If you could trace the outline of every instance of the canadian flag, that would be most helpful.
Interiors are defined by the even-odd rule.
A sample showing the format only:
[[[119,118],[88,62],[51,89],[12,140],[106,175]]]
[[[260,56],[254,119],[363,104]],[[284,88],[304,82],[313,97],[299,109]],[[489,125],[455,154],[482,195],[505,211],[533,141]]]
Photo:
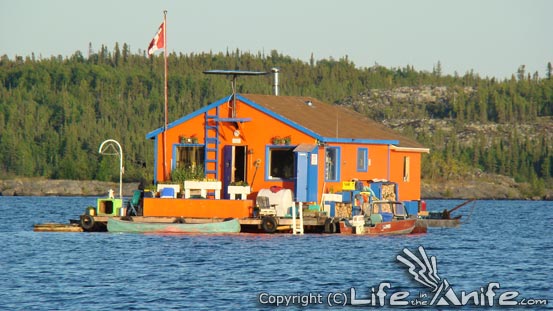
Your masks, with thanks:
[[[160,26],[155,36],[150,43],[148,49],[148,54],[149,56],[159,49],[161,49],[165,48],[165,22],[163,22]]]

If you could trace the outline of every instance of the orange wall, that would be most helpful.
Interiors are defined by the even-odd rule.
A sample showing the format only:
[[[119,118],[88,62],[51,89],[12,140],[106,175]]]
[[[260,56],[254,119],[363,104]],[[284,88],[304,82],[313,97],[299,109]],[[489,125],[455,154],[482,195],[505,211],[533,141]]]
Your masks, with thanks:
[[[163,157],[163,133],[158,135],[157,144],[157,156],[158,158],[156,166],[157,170],[156,180],[161,181],[170,180],[171,165],[173,158],[172,152],[174,144],[178,144],[179,143],[180,136],[184,136],[189,137],[194,136],[198,137],[199,141],[198,143],[203,144],[205,133],[203,129],[204,127],[204,116],[203,114],[168,130],[166,133],[166,147],[167,153],[165,154],[167,169],[166,173],[164,176]]]
[[[181,217],[204,218],[243,218],[250,217],[253,206],[253,201],[249,200],[225,200],[224,204],[215,200],[193,199],[151,198],[144,198],[143,209],[143,216],[160,217]]]
[[[266,181],[265,178],[266,173],[265,168],[267,158],[266,154],[266,145],[272,145],[272,138],[276,136],[282,137],[291,136],[291,146],[297,145],[301,143],[308,143],[315,144],[315,139],[289,126],[284,123],[269,116],[264,113],[249,106],[242,104],[237,112],[237,117],[250,118],[253,120],[239,125],[241,143],[235,145],[248,145],[247,166],[247,181],[251,184],[253,180],[253,192],[273,186],[281,186],[289,189],[293,189],[294,185],[292,181]],[[231,124],[226,123],[222,128],[225,130],[222,132],[224,140],[221,147],[226,144],[231,145],[235,127]],[[261,161],[254,179],[255,168],[254,164],[257,159]],[[221,157],[223,152],[220,152]]]
[[[391,150],[391,160],[393,164],[391,167],[391,173],[390,180],[397,182],[399,189],[399,196],[401,200],[420,200],[420,189],[421,185],[420,181],[421,177],[421,153],[415,152],[405,152],[395,151]],[[409,180],[404,182],[404,157],[409,157],[410,166],[409,175]]]
[[[324,186],[325,191],[332,189],[340,192],[342,185],[341,181],[347,181],[356,178],[360,180],[381,179],[386,179],[399,183],[401,200],[412,200],[420,198],[420,153],[410,152],[400,152],[389,150],[389,145],[340,143],[329,143],[328,147],[340,147],[340,154],[341,164],[339,182],[325,183],[324,178],[325,174],[324,170],[325,152],[323,147],[319,147],[318,160],[318,178],[317,195],[319,199]],[[238,124],[240,134],[237,138],[233,134],[236,128],[234,123],[219,122],[219,178],[222,178],[223,150],[224,145],[247,145],[248,150],[246,167],[247,173],[247,182],[251,184],[253,180],[253,192],[250,198],[254,198],[258,190],[276,185],[294,190],[294,183],[290,181],[265,181],[266,145],[272,145],[271,139],[275,136],[292,136],[290,145],[294,146],[303,143],[316,144],[315,139],[248,105],[238,103],[236,118],[251,118],[251,121]],[[168,170],[166,177],[163,176],[163,163],[162,158],[163,143],[162,134],[158,135],[157,146],[158,157],[156,181],[163,181],[169,179],[169,173],[171,169],[173,145],[179,143],[179,136],[197,136],[199,145],[205,142],[205,115],[202,114],[171,129],[167,132],[167,153],[166,158]],[[357,151],[359,147],[368,148],[368,157],[370,161],[367,172],[357,172]],[[403,182],[403,156],[410,156],[410,182]],[[224,118],[229,118],[231,113],[229,103],[220,105],[219,117]],[[253,179],[255,170],[254,164],[256,160],[262,161]],[[215,116],[215,108],[208,113]],[[240,140],[233,143],[233,139]]]
[[[388,145],[366,144],[360,144],[344,143],[340,144],[336,143],[328,144],[329,147],[340,147],[340,158],[341,162],[339,182],[327,182],[325,189],[329,190],[331,186],[336,191],[340,191],[342,187],[342,181],[348,181],[356,178],[363,181],[374,179],[388,179]],[[370,163],[366,172],[357,172],[357,156],[359,148],[368,148],[368,159]],[[319,184],[321,185],[325,182],[324,177],[325,172],[324,161],[325,152],[322,147],[319,152],[320,165],[319,166]]]
[[[239,123],[238,128],[240,135],[235,138],[234,133],[236,128],[234,123],[224,122],[219,122],[219,137],[220,141],[219,148],[219,176],[222,177],[223,147],[229,145],[248,146],[247,163],[247,181],[251,183],[255,170],[254,162],[259,159],[261,163],[256,174],[254,182],[254,191],[276,185],[293,188],[293,182],[271,181],[265,182],[265,147],[272,144],[271,139],[275,136],[291,136],[291,145],[296,145],[300,143],[315,143],[315,139],[247,105],[241,104],[237,110],[237,118],[252,118],[249,122]],[[167,152],[166,159],[169,172],[171,169],[173,144],[179,143],[179,136],[197,136],[200,144],[205,142],[205,114],[196,117],[168,130],[167,139]],[[168,180],[170,175],[163,176],[163,168],[162,153],[163,147],[162,134],[160,134],[157,141],[158,155],[156,180],[161,181]],[[219,113],[220,118],[229,118],[231,113],[229,104],[222,104]],[[212,109],[208,114],[215,115],[215,109]],[[233,139],[238,139],[241,141],[233,144]]]

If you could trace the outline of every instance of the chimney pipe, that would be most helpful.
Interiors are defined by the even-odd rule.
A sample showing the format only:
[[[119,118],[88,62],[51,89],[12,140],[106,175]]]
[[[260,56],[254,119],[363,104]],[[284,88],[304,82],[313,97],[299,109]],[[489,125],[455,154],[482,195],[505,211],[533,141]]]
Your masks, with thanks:
[[[271,72],[273,72],[273,78],[274,76],[273,83],[273,87],[274,95],[277,96],[279,95],[279,83],[278,79],[279,69],[275,67],[271,69]]]

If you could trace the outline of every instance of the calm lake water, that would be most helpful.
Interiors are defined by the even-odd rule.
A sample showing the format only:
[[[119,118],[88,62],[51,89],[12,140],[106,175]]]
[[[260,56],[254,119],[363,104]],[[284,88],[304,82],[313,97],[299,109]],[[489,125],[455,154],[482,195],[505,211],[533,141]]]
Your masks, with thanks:
[[[405,247],[414,252],[422,245],[429,256],[436,256],[439,277],[447,280],[458,297],[461,292],[486,291],[490,282],[497,282],[501,286],[495,289],[495,298],[507,291],[518,291],[517,299],[534,304],[534,299],[548,299],[548,305],[500,309],[545,309],[553,307],[553,203],[525,201],[477,201],[469,222],[456,229],[431,229],[424,235],[393,237],[378,237],[323,235],[259,235],[247,234],[211,236],[205,235],[145,235],[98,233],[34,233],[32,224],[50,222],[67,223],[70,218],[76,219],[88,205],[95,205],[95,198],[49,197],[0,197],[0,300],[0,310],[277,310],[276,300],[279,295],[287,295],[297,300],[287,308],[300,309],[307,296],[311,301],[304,309],[369,310],[370,306],[328,306],[328,297],[336,304],[342,299],[351,299],[351,287],[356,290],[355,299],[371,299],[371,287],[377,291],[382,282],[391,283],[386,300],[395,292],[407,290],[410,294],[406,301],[419,297],[421,302],[426,292],[432,298],[431,291],[415,281],[396,257]],[[430,210],[441,210],[458,205],[460,201],[431,200],[427,202]],[[475,309],[479,310],[498,309],[474,306],[464,306],[455,310]],[[463,207],[462,213],[466,219],[471,209]]]

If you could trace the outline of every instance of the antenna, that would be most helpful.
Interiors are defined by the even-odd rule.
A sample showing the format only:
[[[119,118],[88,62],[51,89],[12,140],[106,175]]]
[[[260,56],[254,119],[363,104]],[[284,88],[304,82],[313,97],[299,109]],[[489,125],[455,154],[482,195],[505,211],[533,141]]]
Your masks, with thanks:
[[[103,155],[115,155],[119,156],[120,162],[120,172],[119,191],[120,199],[123,199],[122,192],[122,176],[124,172],[123,161],[123,153],[122,148],[119,142],[113,139],[110,139],[103,141],[100,146],[98,152]]]
[[[205,74],[221,75],[232,76],[232,80],[231,84],[232,90],[232,118],[236,118],[236,81],[238,76],[254,76],[265,75],[269,72],[254,71],[232,70],[208,70],[203,72]]]

